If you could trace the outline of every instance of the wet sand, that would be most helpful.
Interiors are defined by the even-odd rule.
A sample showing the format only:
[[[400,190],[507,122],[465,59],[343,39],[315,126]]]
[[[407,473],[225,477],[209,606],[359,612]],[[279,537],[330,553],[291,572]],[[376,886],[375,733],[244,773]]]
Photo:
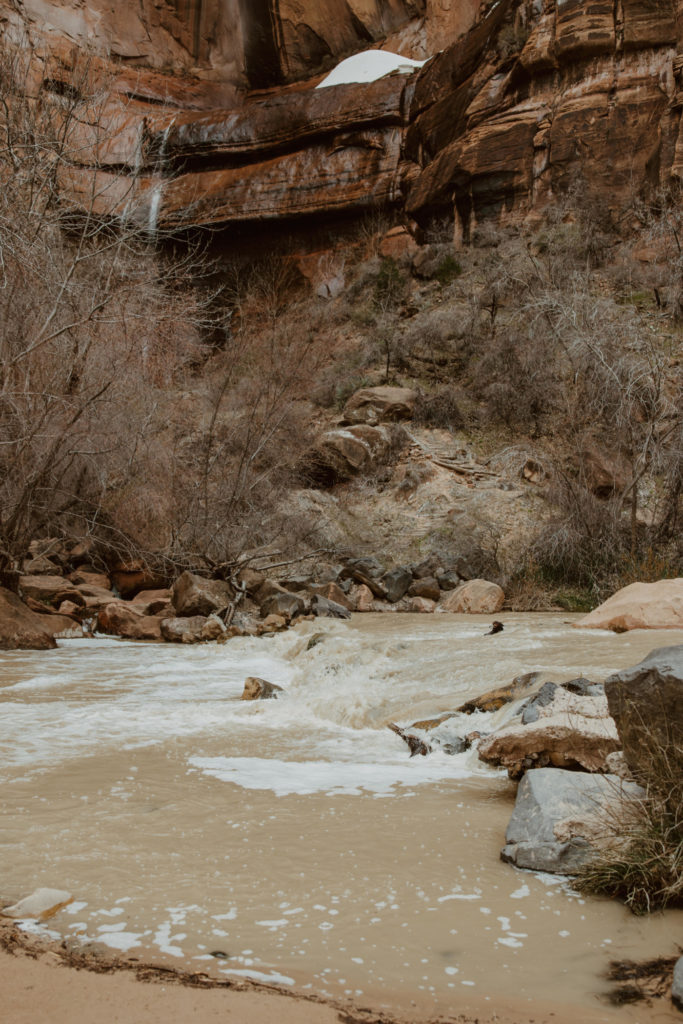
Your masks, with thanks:
[[[162,962],[145,963],[132,957],[113,958],[66,952],[61,944],[23,933],[12,922],[0,920],[0,989],[2,993],[3,1021],[7,1024],[70,1024],[82,1020],[92,1024],[182,1024],[197,1018],[205,1024],[348,1024],[498,1024],[593,1024],[670,1024],[678,1018],[667,991],[659,998],[633,1006],[613,1007],[609,1005],[591,1010],[571,1006],[535,1003],[533,1009],[517,1007],[509,999],[504,1006],[493,1006],[476,1000],[458,1001],[449,1014],[427,1015],[423,1012],[395,1017],[367,1007],[336,1003],[313,996],[245,981],[218,980],[199,972],[189,973]]]

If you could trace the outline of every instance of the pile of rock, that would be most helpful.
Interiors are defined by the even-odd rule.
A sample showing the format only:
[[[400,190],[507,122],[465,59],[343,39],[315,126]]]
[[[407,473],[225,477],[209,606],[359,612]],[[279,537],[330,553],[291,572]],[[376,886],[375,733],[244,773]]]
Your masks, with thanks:
[[[349,559],[338,573],[336,584],[344,593],[347,607],[354,611],[431,613],[436,611],[493,614],[502,608],[505,598],[502,588],[486,580],[469,578],[463,563],[451,562],[433,555],[419,563],[399,566],[388,570],[374,557]]]
[[[346,618],[353,612],[460,612],[490,614],[499,611],[506,595],[497,584],[476,577],[466,558],[452,560],[435,554],[418,563],[388,567],[374,557],[349,558],[341,565],[322,565],[312,574],[273,579],[260,572],[244,567],[236,582],[210,579],[186,570],[169,588],[167,579],[140,561],[123,562],[99,553],[90,539],[70,546],[57,538],[45,538],[31,543],[18,578],[18,595],[0,589],[0,647],[7,649],[21,647],[46,648],[55,645],[55,638],[83,637],[97,632],[137,641],[163,641],[189,643],[223,641],[237,635],[267,635],[286,628],[297,619],[320,616]],[[350,415],[371,417],[376,397],[373,389]],[[405,408],[395,396],[388,396],[395,402],[396,416]]]

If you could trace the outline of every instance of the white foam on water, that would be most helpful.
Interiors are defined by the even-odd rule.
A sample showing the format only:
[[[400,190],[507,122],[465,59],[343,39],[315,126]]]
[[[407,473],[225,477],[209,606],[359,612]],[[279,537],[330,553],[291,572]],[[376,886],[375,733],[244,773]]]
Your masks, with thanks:
[[[287,986],[293,986],[295,983],[292,978],[274,971],[269,973],[247,969],[242,969],[222,968],[222,973],[234,976],[244,977],[269,984]]]
[[[395,795],[395,787],[416,786],[438,782],[447,779],[462,779],[470,777],[470,771],[457,763],[458,758],[436,753],[428,758],[407,759],[392,764],[328,761],[286,761],[278,759],[217,757],[213,758],[190,757],[187,762],[195,769],[220,781],[232,783],[248,790],[270,790],[278,796],[318,794],[357,796],[367,792],[384,797]]]

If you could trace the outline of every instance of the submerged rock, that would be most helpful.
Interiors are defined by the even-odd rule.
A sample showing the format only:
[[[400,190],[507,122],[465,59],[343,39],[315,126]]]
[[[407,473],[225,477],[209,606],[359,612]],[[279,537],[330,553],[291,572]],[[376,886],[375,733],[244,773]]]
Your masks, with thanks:
[[[418,755],[425,756],[432,752],[432,746],[421,738],[410,733],[400,727],[394,723],[389,723],[388,728],[405,741],[409,748],[411,757]]]
[[[241,699],[249,701],[271,699],[276,699],[279,693],[284,692],[283,688],[273,683],[258,677],[248,677],[245,681],[243,693]]]
[[[212,641],[218,639],[226,630],[224,625],[217,616],[213,615],[208,617],[201,616],[166,618],[161,621],[161,634],[166,641],[190,644]]]
[[[48,888],[39,888],[29,896],[8,907],[1,910],[0,914],[15,919],[29,919],[45,921],[52,917],[60,910],[72,902],[73,898],[72,894],[66,891]]]
[[[511,683],[487,692],[464,703],[456,709],[460,713],[472,714],[476,711],[489,712],[497,711],[501,707],[522,697],[537,687],[542,678],[542,674],[538,672],[530,672],[516,677]]]
[[[506,844],[501,853],[501,859],[521,868],[564,874],[577,874],[590,859],[596,847],[606,835],[605,815],[620,799],[639,799],[644,791],[637,786],[610,775],[597,775],[553,769],[540,769],[526,774],[519,785],[515,807],[506,832]]]

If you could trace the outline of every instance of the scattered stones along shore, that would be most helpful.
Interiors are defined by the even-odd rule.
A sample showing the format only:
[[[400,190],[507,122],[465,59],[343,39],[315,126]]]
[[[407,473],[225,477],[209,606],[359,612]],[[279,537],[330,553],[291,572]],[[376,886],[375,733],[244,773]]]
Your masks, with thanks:
[[[223,642],[233,636],[273,634],[302,617],[349,617],[352,612],[397,612],[430,613],[437,611],[492,614],[500,610],[505,598],[502,588],[493,582],[476,578],[463,559],[452,564],[434,555],[418,564],[388,568],[372,557],[346,559],[342,565],[321,565],[315,574],[285,576],[277,580],[246,566],[230,581],[209,578],[186,570],[171,585],[141,563],[104,563],[87,542],[68,547],[59,539],[34,540],[23,563],[24,574],[18,577],[18,595],[0,587],[0,649],[55,647],[55,638],[81,637],[96,632],[129,639],[186,643]]]

